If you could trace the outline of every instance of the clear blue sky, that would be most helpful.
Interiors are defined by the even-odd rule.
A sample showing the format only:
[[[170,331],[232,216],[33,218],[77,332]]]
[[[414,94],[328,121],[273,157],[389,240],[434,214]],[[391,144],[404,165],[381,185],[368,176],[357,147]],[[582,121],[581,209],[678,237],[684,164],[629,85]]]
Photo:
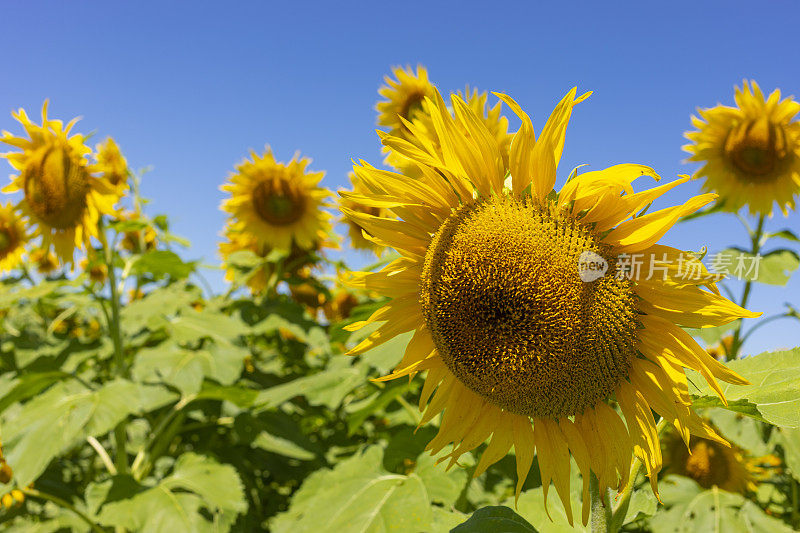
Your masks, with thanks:
[[[380,163],[380,147],[374,131],[376,92],[392,65],[422,63],[443,92],[469,85],[510,94],[533,116],[538,130],[559,98],[574,84],[595,94],[574,113],[561,166],[562,174],[581,163],[597,169],[623,161],[650,164],[666,178],[691,171],[680,148],[694,107],[732,102],[733,85],[754,77],[767,92],[778,86],[788,94],[800,94],[796,35],[800,6],[795,2],[729,2],[475,3],[394,2],[390,4],[334,2],[330,3],[84,2],[7,1],[0,4],[0,129],[19,130],[8,112],[21,106],[36,116],[44,98],[51,98],[51,116],[68,119],[81,114],[80,131],[115,136],[133,168],[152,166],[142,192],[152,199],[151,213],[168,213],[177,232],[193,241],[189,256],[217,263],[216,242],[225,217],[217,208],[223,197],[218,187],[251,147],[260,151],[267,142],[284,161],[297,150],[313,158],[313,168],[327,171],[323,184],[333,190],[345,185],[351,157]],[[740,242],[744,236],[733,216],[686,224],[670,232],[665,243],[691,249]],[[746,349],[751,352],[800,344],[798,323],[785,321],[765,326]],[[800,274],[786,287],[760,288],[750,307],[774,314],[787,299],[800,306]],[[661,202],[660,207],[683,201],[700,186],[694,183],[679,188]],[[800,228],[800,214],[771,220],[770,226]],[[212,282],[219,287],[221,276],[210,272]]]

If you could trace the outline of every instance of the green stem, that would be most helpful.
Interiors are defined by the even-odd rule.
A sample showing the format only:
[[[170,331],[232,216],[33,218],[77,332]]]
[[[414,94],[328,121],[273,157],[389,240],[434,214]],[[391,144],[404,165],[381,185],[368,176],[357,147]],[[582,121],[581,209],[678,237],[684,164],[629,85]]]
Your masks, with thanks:
[[[740,218],[750,234],[751,242],[751,254],[756,257],[760,250],[762,241],[765,216],[761,213],[758,220],[757,226],[755,230],[751,230],[744,219]],[[744,320],[740,320],[734,334],[730,350],[726,353],[728,360],[738,358],[744,340],[742,336]],[[742,308],[746,308],[752,288],[752,280],[746,280],[742,296],[739,304]]]
[[[120,307],[120,299],[114,263],[114,251],[108,244],[102,217],[99,224],[99,236],[103,247],[105,263],[107,267],[111,298],[111,319],[108,325],[111,333],[114,349],[114,372],[116,376],[123,378],[127,376],[127,370],[125,362],[121,331]],[[128,470],[128,459],[126,449],[127,434],[126,429],[127,420],[123,419],[114,429],[115,451],[115,465],[119,474],[126,474]]]
[[[605,495],[601,494],[599,488],[599,482],[593,471],[590,475],[591,518],[590,519],[590,525],[592,533],[608,533],[611,519],[610,507],[608,500],[607,489]]]
[[[98,525],[86,514],[68,502],[56,496],[31,488],[22,488],[21,491],[27,496],[49,501],[59,506],[69,510],[76,514],[89,525],[92,531],[99,533],[106,533],[104,529]]]

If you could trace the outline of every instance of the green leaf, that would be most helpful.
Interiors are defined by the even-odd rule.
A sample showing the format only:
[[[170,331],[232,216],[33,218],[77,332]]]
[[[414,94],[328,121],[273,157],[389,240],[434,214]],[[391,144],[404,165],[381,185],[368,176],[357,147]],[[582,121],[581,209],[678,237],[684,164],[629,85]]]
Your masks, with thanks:
[[[136,380],[145,382],[162,381],[177,388],[185,395],[199,393],[204,379],[212,378],[224,385],[231,385],[241,374],[244,358],[249,352],[243,348],[230,345],[222,348],[215,344],[210,345],[207,349],[184,349],[169,342],[158,346],[141,350],[137,357],[131,373]]]
[[[168,276],[176,280],[187,278],[195,269],[197,263],[193,262],[186,263],[178,255],[171,251],[165,250],[154,250],[141,255],[135,259],[131,266],[130,271],[135,275],[149,275],[157,279]]]
[[[658,510],[649,524],[654,533],[693,533],[699,531],[722,531],[736,533],[749,533],[755,531],[769,531],[773,533],[786,533],[794,531],[781,521],[769,516],[757,506],[739,494],[730,493],[714,487],[708,490],[703,490],[691,479],[672,475],[659,482],[661,497],[667,507]]]
[[[770,238],[779,238],[787,240],[794,242],[800,242],[800,238],[794,233],[788,229],[784,229],[774,233],[770,233],[768,236]]]
[[[310,475],[293,497],[289,510],[276,516],[268,528],[275,533],[375,533],[389,531],[431,531],[433,516],[425,486],[418,476],[412,474],[408,476],[388,473],[381,468],[382,453],[379,447],[374,446],[340,463],[332,470],[320,470]]]
[[[297,396],[304,396],[311,405],[323,405],[332,409],[338,407],[346,395],[365,381],[365,369],[350,366],[350,361],[342,357],[334,360],[326,371],[304,377],[270,388],[259,393],[256,404],[261,410],[277,406],[286,401]]]
[[[350,413],[347,418],[348,430],[348,434],[351,435],[355,433],[370,416],[383,410],[398,398],[408,391],[410,383],[405,380],[396,380],[388,384],[381,389],[368,404],[354,412]]]
[[[239,407],[251,407],[257,400],[259,393],[257,390],[251,389],[236,385],[224,386],[209,382],[204,382],[201,390],[194,399],[199,400],[206,399],[213,400],[228,401]]]
[[[720,274],[727,274],[737,278],[766,284],[782,286],[786,285],[791,275],[800,265],[800,258],[795,251],[787,249],[775,250],[758,258],[750,253],[734,249],[727,249],[716,256],[715,261],[720,265],[724,265],[724,268],[717,268]]]
[[[725,406],[708,385],[696,372],[688,371],[690,391],[695,399],[695,407],[722,407],[782,427],[800,428],[800,347],[790,350],[764,353],[729,362],[727,366],[748,380],[752,385],[739,386],[720,382],[720,386],[730,405]]]
[[[236,470],[229,465],[222,465],[207,457],[192,453],[185,453],[178,458],[171,475],[165,478],[157,485],[130,498],[103,504],[97,519],[101,525],[116,527],[123,527],[137,531],[214,531],[218,529],[213,525],[219,523],[225,514],[240,514],[247,510],[243,487]],[[199,510],[206,509],[214,518],[209,522]]]
[[[461,493],[469,479],[469,475],[465,467],[475,462],[472,455],[468,453],[459,458],[459,465],[446,469],[447,462],[436,464],[437,459],[426,452],[417,457],[413,472],[423,481],[431,501],[443,504],[447,507],[454,507]]]
[[[800,483],[800,429],[796,428],[779,428],[776,440],[783,448],[784,452],[784,460],[789,473]]]
[[[121,380],[113,381],[96,390],[91,390],[73,380],[59,383],[25,404],[3,422],[3,435],[7,459],[13,465],[17,484],[24,486],[36,480],[53,458],[69,449],[88,436],[97,436],[108,432],[119,422],[129,415],[151,409],[169,402],[175,397],[160,387],[143,385]]]
[[[205,309],[199,312],[192,309],[185,309],[181,314],[170,321],[173,339],[178,343],[192,343],[204,338],[210,338],[230,346],[240,337],[248,333],[249,329],[245,323],[239,320],[210,309]]]
[[[30,398],[34,396],[51,385],[57,382],[71,377],[71,375],[64,372],[56,371],[52,372],[48,372],[24,374],[17,379],[13,388],[0,399],[0,414],[11,405],[17,402]]]
[[[128,303],[121,311],[121,326],[124,334],[129,337],[133,336],[146,328],[153,331],[163,328],[168,322],[168,318],[174,315],[180,310],[189,306],[191,302],[201,299],[201,292],[195,288],[188,287],[183,283],[176,283],[166,287],[160,288],[149,293],[142,299]]]
[[[492,533],[496,532],[511,533],[537,533],[537,530],[528,522],[508,507],[500,506],[491,506],[479,509],[473,513],[467,521],[452,529],[450,533]]]

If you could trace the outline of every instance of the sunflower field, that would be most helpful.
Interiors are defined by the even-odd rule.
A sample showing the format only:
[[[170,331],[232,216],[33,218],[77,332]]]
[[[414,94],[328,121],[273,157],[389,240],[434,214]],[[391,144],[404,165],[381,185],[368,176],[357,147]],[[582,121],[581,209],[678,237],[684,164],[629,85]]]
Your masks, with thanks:
[[[323,172],[306,156],[252,150],[220,180],[226,224],[216,229],[226,286],[220,291],[206,281],[207,266],[188,258],[188,242],[171,230],[169,214],[152,213],[140,187],[147,174],[135,170],[114,138],[81,133],[81,122],[54,117],[45,100],[39,119],[22,108],[1,120],[3,155],[10,174],[0,206],[0,530],[11,533],[88,532],[567,532],[800,531],[800,348],[753,354],[746,341],[763,324],[780,320],[785,328],[800,329],[800,295],[788,294],[784,312],[767,317],[749,306],[751,295],[769,285],[785,286],[800,264],[798,231],[782,224],[800,195],[800,103],[747,79],[719,104],[687,119],[686,152],[695,174],[663,177],[646,164],[616,164],[600,170],[559,168],[569,122],[591,103],[590,93],[567,88],[546,121],[534,121],[513,96],[476,90],[450,92],[431,83],[425,67],[396,67],[385,78],[376,107],[383,161],[355,159],[347,191],[325,189]],[[660,242],[672,227],[699,217],[744,226],[746,242],[715,243],[720,251],[675,249]],[[702,182],[703,192],[676,205],[650,207],[691,180]]]

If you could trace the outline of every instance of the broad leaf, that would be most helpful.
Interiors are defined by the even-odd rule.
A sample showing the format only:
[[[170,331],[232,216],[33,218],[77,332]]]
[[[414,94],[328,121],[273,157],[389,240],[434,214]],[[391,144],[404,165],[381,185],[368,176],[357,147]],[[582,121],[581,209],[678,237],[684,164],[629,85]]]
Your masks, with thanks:
[[[270,524],[270,530],[276,533],[374,533],[389,531],[429,531],[433,518],[425,485],[418,476],[391,474],[381,468],[382,453],[379,447],[374,446],[340,463],[332,470],[320,470],[310,475],[293,497],[289,510],[278,515]]]
[[[726,408],[708,385],[696,372],[688,371],[690,390],[694,397],[695,407],[721,407],[753,417],[781,427],[800,428],[800,347],[786,351],[768,352],[729,362],[728,366],[748,380],[752,384],[743,386],[719,383],[729,404]]]

